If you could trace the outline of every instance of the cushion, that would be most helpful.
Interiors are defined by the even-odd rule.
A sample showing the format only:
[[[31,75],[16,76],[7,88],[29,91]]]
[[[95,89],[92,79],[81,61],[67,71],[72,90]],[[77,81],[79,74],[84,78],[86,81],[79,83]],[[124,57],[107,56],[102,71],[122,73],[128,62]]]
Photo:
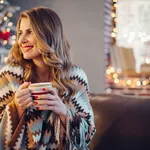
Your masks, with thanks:
[[[96,130],[97,130],[90,144],[90,148],[93,150],[127,150],[139,150],[145,147],[150,150],[150,128],[149,130],[150,124],[150,100],[149,98],[145,98],[129,96],[110,95],[104,94],[91,94],[90,96],[91,104],[93,108],[95,120]]]

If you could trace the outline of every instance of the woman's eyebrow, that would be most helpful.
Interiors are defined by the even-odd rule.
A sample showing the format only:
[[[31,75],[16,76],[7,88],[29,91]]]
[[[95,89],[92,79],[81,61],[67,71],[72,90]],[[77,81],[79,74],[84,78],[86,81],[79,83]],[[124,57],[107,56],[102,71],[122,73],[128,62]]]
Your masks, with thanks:
[[[33,29],[30,28],[28,29],[24,30],[26,31],[31,31]],[[23,31],[19,29],[19,32],[21,32]]]

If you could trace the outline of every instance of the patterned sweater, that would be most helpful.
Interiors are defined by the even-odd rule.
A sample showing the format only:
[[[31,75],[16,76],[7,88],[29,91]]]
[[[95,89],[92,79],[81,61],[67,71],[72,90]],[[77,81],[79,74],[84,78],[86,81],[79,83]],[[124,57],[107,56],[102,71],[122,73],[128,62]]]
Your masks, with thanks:
[[[93,111],[90,104],[88,94],[89,94],[88,87],[87,78],[85,72],[81,68],[77,67],[73,67],[70,75],[70,79],[74,81],[78,86],[78,91],[69,102],[66,103],[67,107],[68,107],[67,124],[64,126],[57,115],[51,111],[42,111],[38,110],[34,107],[28,108],[20,120],[17,113],[16,107],[13,101],[15,92],[18,88],[24,81],[23,76],[24,69],[20,66],[13,66],[7,65],[1,69],[0,74],[0,150],[84,150],[88,149],[87,147],[91,140],[96,130],[95,129]]]

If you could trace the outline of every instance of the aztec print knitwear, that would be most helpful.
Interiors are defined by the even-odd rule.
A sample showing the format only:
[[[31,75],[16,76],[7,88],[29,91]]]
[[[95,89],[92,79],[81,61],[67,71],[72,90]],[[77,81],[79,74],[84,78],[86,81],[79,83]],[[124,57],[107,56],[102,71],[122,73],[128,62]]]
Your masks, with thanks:
[[[21,118],[19,120],[16,107],[13,101],[14,97],[14,94],[18,88],[24,81],[23,76],[24,69],[20,66],[15,66],[7,65],[1,69],[0,74],[0,150],[84,150],[88,149],[87,147],[91,140],[96,130],[95,128],[93,111],[90,104],[89,99],[89,93],[88,88],[87,77],[85,73],[81,68],[74,66],[70,74],[70,79],[74,81],[78,86],[78,91],[69,102],[65,102],[68,108],[67,123],[64,127],[57,115],[51,111],[42,111],[38,110],[34,107],[28,108]]]

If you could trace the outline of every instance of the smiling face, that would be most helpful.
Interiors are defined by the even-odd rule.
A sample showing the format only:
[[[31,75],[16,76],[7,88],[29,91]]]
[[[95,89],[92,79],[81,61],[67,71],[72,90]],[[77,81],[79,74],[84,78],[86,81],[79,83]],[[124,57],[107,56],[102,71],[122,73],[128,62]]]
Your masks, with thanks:
[[[39,58],[37,59],[41,58],[42,60],[41,54],[38,49],[36,39],[33,32],[30,22],[31,21],[27,18],[22,18],[20,24],[18,34],[19,35],[18,42],[19,45],[24,58],[25,59],[34,59]]]

